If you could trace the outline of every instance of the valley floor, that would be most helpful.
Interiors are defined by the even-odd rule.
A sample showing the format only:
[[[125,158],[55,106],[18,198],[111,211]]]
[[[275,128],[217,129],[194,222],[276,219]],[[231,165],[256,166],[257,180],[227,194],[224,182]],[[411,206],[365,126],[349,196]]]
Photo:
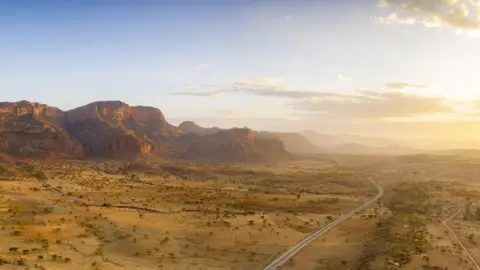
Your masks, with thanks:
[[[420,269],[475,269],[471,261],[446,228],[442,222],[461,206],[462,212],[448,223],[476,260],[480,260],[480,248],[477,244],[480,227],[475,207],[480,195],[480,186],[471,177],[478,170],[471,161],[455,160],[406,160],[386,158],[343,156],[334,158],[336,162],[312,160],[270,165],[238,165],[186,163],[165,164],[161,166],[133,164],[117,162],[51,162],[35,163],[27,168],[16,167],[17,176],[0,176],[0,263],[14,269],[261,269],[287,249],[317,229],[375,196],[378,190],[366,179],[371,176],[385,188],[385,194],[379,202],[342,223],[307,247],[280,269]]]

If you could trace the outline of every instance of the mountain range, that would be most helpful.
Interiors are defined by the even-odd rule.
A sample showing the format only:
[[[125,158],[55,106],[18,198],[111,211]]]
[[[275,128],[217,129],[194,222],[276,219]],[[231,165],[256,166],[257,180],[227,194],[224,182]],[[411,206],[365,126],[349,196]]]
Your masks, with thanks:
[[[261,131],[254,131],[248,128],[240,128],[222,129],[218,127],[204,128],[191,121],[186,121],[177,126],[169,124],[161,111],[155,107],[132,106],[120,101],[98,101],[67,111],[63,111],[55,107],[28,101],[0,102],[0,152],[15,156],[35,158],[105,158],[129,160],[147,156],[213,161],[250,162],[258,162],[293,158],[293,154],[320,153],[328,152],[339,153],[347,152],[358,153],[383,152],[378,149],[389,149],[391,142],[385,140],[360,137],[323,135],[313,131],[298,133],[288,133]],[[370,145],[378,144],[374,149],[364,144],[368,139]],[[409,149],[400,146],[394,151]]]
[[[198,134],[187,131],[188,123],[184,123],[178,127],[169,124],[160,110],[152,107],[134,106],[118,101],[106,101],[94,102],[81,107],[66,111],[43,104],[22,101],[0,103],[0,151],[10,155],[34,158],[97,158],[132,159],[147,155],[192,159],[227,161],[246,161],[253,162],[288,158],[292,155],[286,151],[282,140],[256,138],[253,131],[247,128],[237,128],[221,130],[212,133]]]

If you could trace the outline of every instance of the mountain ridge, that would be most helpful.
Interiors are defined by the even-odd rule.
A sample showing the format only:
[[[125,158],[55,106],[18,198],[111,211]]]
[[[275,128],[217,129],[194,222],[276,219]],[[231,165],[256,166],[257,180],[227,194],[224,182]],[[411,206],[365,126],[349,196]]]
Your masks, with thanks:
[[[15,155],[33,157],[107,158],[120,159],[135,159],[145,155],[170,156],[188,159],[195,159],[238,162],[254,162],[281,159],[290,157],[281,141],[256,138],[253,131],[247,128],[241,129],[235,129],[217,130],[191,136],[187,133],[183,133],[181,128],[170,124],[160,109],[147,106],[131,106],[121,101],[97,101],[66,111],[41,103],[25,101],[17,102],[0,102],[0,151]]]

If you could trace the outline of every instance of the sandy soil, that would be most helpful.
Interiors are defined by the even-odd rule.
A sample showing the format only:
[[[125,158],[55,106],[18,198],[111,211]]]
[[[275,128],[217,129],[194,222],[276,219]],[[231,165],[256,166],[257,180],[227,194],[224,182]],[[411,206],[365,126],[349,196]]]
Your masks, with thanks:
[[[326,222],[326,216],[335,216],[354,207],[367,198],[373,188],[350,172],[334,172],[329,164],[290,164],[282,169],[238,166],[216,168],[212,166],[208,168],[182,165],[178,173],[150,172],[105,173],[88,164],[77,163],[61,164],[38,164],[36,170],[44,172],[48,180],[41,180],[30,177],[16,178],[4,178],[0,183],[0,198],[1,236],[0,256],[10,267],[23,266],[50,269],[260,269],[278,254]]]
[[[479,162],[449,157],[430,159],[424,157],[378,158],[348,156],[339,158],[337,162],[308,161],[274,165],[214,164],[183,163],[133,169],[120,162],[109,161],[93,162],[33,163],[23,176],[0,176],[0,263],[9,269],[261,269],[283,252],[315,230],[375,196],[376,190],[366,178],[371,176],[384,187],[385,193],[379,202],[336,227],[303,250],[282,269],[451,269],[472,269],[471,263],[441,223],[454,209],[451,200],[465,208],[450,224],[462,242],[476,259],[480,259],[480,210],[475,209],[480,203],[480,186],[475,177],[480,171]]]

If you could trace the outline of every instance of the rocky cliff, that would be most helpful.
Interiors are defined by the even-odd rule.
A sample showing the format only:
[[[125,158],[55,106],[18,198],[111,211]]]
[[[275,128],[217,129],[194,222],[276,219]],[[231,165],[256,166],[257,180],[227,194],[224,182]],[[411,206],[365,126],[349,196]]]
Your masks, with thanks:
[[[217,128],[203,128],[192,122],[186,122],[177,127],[169,124],[160,110],[152,107],[136,106],[132,107],[120,101],[106,101],[96,102],[65,112],[53,107],[41,104],[23,101],[15,103],[0,103],[0,151],[16,155],[39,157],[66,156],[75,158],[82,157],[91,157],[123,159],[132,159],[144,155],[156,155],[169,156],[173,154],[180,158],[222,161],[248,162],[264,161],[272,159],[285,158],[289,155],[285,150],[284,144],[280,140],[255,138],[254,132],[246,128],[239,128],[224,130]]]
[[[203,135],[199,135],[192,133],[182,135],[177,140],[175,145],[178,147],[180,157],[188,159],[228,162],[260,162],[288,158],[289,154],[285,150],[283,143],[277,140],[266,140],[256,139],[252,130],[245,128],[235,128],[233,129],[221,130],[214,133]]]
[[[134,158],[139,155],[150,153],[152,149],[152,144],[147,137],[135,130],[129,128],[136,125],[132,114],[132,110],[129,105],[119,101],[109,101],[105,102],[96,102],[65,112],[65,128],[75,137],[80,141],[84,148],[86,155],[91,156],[127,159]]]
[[[198,135],[203,135],[212,134],[222,130],[221,128],[215,127],[208,128],[202,127],[198,125],[192,121],[183,121],[178,127],[183,134],[190,134],[190,133]]]
[[[269,132],[263,131],[252,131],[257,139],[266,140],[277,140],[283,142],[283,146],[288,152],[293,153],[312,153],[321,152],[320,148],[313,144],[305,137],[298,133]],[[179,128],[183,134],[190,134],[203,135],[212,134],[223,130],[217,127],[208,128],[202,127],[191,121],[185,121],[180,124]]]
[[[139,132],[143,134],[156,143],[164,143],[170,141],[182,132],[178,128],[169,124],[166,120],[163,114],[159,109],[152,107],[136,106],[131,108],[131,115],[132,121],[128,121],[126,124],[128,128]]]
[[[64,120],[64,113],[59,109],[42,104],[23,101],[12,103],[0,103],[0,151],[15,155],[30,157],[65,157],[78,158],[83,156],[83,146],[67,132],[63,128],[62,124]]]

